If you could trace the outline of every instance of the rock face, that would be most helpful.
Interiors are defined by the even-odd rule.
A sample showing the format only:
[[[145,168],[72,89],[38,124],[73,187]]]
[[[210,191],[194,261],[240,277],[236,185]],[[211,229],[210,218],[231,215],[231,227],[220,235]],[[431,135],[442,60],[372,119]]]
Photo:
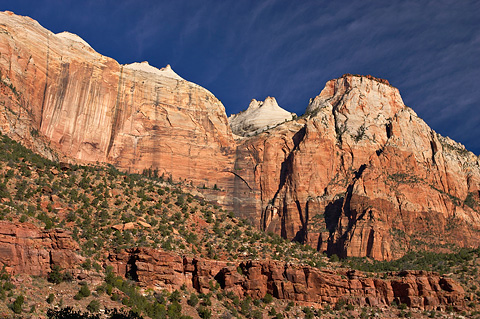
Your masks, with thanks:
[[[160,70],[153,67],[144,62],[122,65],[96,52],[78,36],[67,33],[54,34],[43,28],[34,20],[7,12],[0,14],[0,65],[2,94],[0,98],[2,109],[0,121],[1,132],[17,139],[27,140],[26,144],[42,144],[34,148],[45,155],[52,157],[44,145],[50,143],[50,147],[58,153],[85,162],[107,162],[132,172],[141,172],[147,168],[157,169],[159,175],[171,176],[175,181],[187,179],[197,185],[206,185],[212,187],[215,183],[227,186],[231,184],[234,175],[223,171],[233,165],[234,143],[223,105],[209,92],[200,86],[184,80],[168,66]],[[32,142],[38,134],[45,139],[46,143]]]
[[[61,230],[43,231],[31,224],[27,223],[16,225],[10,222],[0,221],[0,267],[5,266],[8,272],[14,275],[19,274],[27,274],[37,276],[46,276],[51,270],[51,266],[56,265],[62,268],[72,268],[76,265],[80,264],[84,258],[80,256],[75,252],[79,250],[78,244],[68,234]]]
[[[287,123],[267,132],[241,142],[237,150],[236,172],[244,180],[253,199],[237,202],[239,208],[248,217],[261,210],[260,227],[312,245],[320,250],[345,256],[367,256],[377,259],[391,259],[401,257],[408,249],[442,249],[442,245],[477,246],[480,242],[479,230],[480,220],[479,208],[480,172],[479,159],[461,145],[441,136],[428,127],[412,110],[404,105],[398,91],[386,82],[367,77],[346,75],[338,79],[329,81],[322,93],[310,102],[305,116],[297,121]],[[240,182],[236,191],[247,190]]]
[[[448,304],[462,310],[465,306],[463,288],[453,280],[433,273],[419,271],[395,273],[389,274],[390,279],[369,278],[363,273],[356,271],[337,271],[321,270],[306,266],[296,266],[275,261],[246,261],[236,264],[219,261],[186,258],[182,259],[176,255],[148,248],[137,248],[110,255],[109,260],[119,274],[134,279],[144,286],[170,290],[179,289],[182,284],[194,288],[201,293],[208,293],[216,284],[227,292],[232,292],[240,297],[249,296],[256,299],[261,299],[268,293],[277,298],[297,301],[307,305],[332,304],[342,300],[348,303],[364,306],[388,306],[395,302],[399,304],[404,303],[413,308],[426,309],[444,309]]]
[[[278,106],[277,100],[273,97],[267,97],[264,102],[253,99],[250,104],[247,110],[230,116],[228,120],[233,133],[240,136],[250,136],[255,135],[265,130],[285,122],[296,118],[296,114],[287,111]]]
[[[78,36],[67,33],[53,34],[31,19],[6,12],[0,14],[0,131],[49,158],[65,156],[71,160],[110,163],[125,171],[140,172],[150,168],[177,181],[187,181],[195,186],[207,186],[201,190],[207,198],[234,209],[237,215],[248,218],[258,227],[311,245],[320,250],[345,256],[367,256],[377,259],[394,259],[413,249],[446,249],[453,244],[459,246],[477,246],[480,242],[480,159],[457,143],[434,132],[409,108],[404,105],[399,92],[386,81],[367,76],[347,75],[328,82],[320,94],[311,101],[304,116],[290,122],[291,114],[280,109],[273,98],[267,98],[264,103],[253,100],[248,110],[229,119],[235,133],[246,135],[268,126],[277,126],[257,135],[234,140],[223,106],[210,92],[181,78],[168,66],[160,70],[144,62],[122,65],[96,52]]]
[[[393,302],[404,303],[411,307],[423,309],[445,308],[448,304],[460,309],[465,307],[463,288],[452,279],[425,272],[405,272],[397,274],[390,274],[391,280],[385,280],[369,278],[360,272],[354,271],[342,272],[324,271],[306,266],[296,266],[276,261],[246,261],[238,263],[183,257],[156,249],[139,247],[110,254],[107,263],[113,266],[116,273],[136,281],[141,285],[156,289],[173,291],[184,285],[206,294],[216,285],[241,297],[250,296],[254,298],[263,298],[267,292],[277,298],[297,301],[312,304],[335,303],[341,300],[355,304],[377,306],[389,305]],[[0,265],[13,275],[20,274],[39,276],[46,276],[54,264],[70,272],[79,272],[77,268],[85,259],[77,254],[79,245],[66,233],[61,230],[42,231],[30,223],[17,224],[0,221]]]

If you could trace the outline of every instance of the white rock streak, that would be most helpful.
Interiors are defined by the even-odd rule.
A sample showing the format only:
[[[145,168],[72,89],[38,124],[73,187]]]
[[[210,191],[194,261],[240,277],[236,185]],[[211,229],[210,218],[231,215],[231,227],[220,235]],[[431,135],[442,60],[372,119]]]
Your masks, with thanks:
[[[178,80],[185,80],[182,78],[173,71],[170,65],[167,65],[166,67],[159,69],[151,65],[146,61],[143,62],[139,63],[136,62],[131,64],[124,65],[124,67],[131,70],[147,72],[147,73],[151,73],[166,77],[172,78]]]
[[[75,34],[65,31],[57,34],[56,35],[57,37],[68,40],[72,41],[79,42],[90,48],[92,47],[84,40],[79,36]]]

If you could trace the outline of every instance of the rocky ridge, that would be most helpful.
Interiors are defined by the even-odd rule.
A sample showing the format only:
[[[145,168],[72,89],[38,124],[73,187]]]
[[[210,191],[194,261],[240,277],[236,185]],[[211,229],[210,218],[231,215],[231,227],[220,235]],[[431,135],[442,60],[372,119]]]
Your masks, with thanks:
[[[480,167],[478,157],[465,150],[463,146],[437,134],[409,108],[404,105],[397,89],[380,80],[354,75],[347,75],[329,82],[319,95],[309,103],[305,117],[241,142],[237,149],[236,170],[249,185],[254,185],[251,191],[257,199],[242,204],[245,211],[262,211],[260,227],[309,244],[321,250],[345,256],[367,256],[381,260],[398,258],[411,249],[448,248],[449,244],[476,247],[479,243],[479,211]]]
[[[450,278],[442,277],[437,274],[424,272],[405,272],[392,275],[392,279],[388,280],[369,278],[359,271],[323,271],[307,266],[301,267],[277,261],[250,260],[239,263],[182,257],[176,254],[149,248],[133,248],[117,253],[111,253],[107,263],[121,276],[132,278],[141,285],[159,290],[165,289],[172,291],[184,285],[206,295],[212,288],[211,281],[215,282],[227,293],[231,292],[242,298],[249,296],[255,299],[262,299],[267,293],[276,298],[298,301],[306,305],[317,304],[335,304],[341,301],[362,306],[388,306],[394,302],[398,304],[404,303],[410,307],[425,310],[444,308],[449,305],[462,310],[465,306],[465,293],[462,287]],[[30,224],[15,225],[9,222],[0,222],[0,239],[2,246],[0,261],[10,273],[37,276],[46,276],[55,265],[84,278],[75,266],[86,259],[78,254],[78,244],[68,235],[59,230],[49,232],[43,231]]]
[[[173,184],[156,177],[151,171],[145,176],[121,173],[110,166],[80,166],[46,160],[4,136],[0,137],[0,224],[0,268],[0,287],[8,287],[8,299],[0,288],[0,314],[8,317],[11,311],[7,308],[19,294],[24,294],[28,308],[22,311],[24,316],[33,305],[36,309],[28,315],[33,319],[51,304],[52,298],[81,310],[95,300],[105,307],[135,306],[152,318],[160,317],[147,304],[158,307],[158,301],[166,306],[164,298],[172,299],[179,294],[186,314],[200,314],[202,307],[194,308],[185,302],[189,294],[213,304],[212,312],[216,314],[240,312],[245,318],[268,312],[268,308],[283,312],[288,317],[298,317],[300,312],[313,308],[316,313],[332,317],[345,310],[354,316],[361,309],[392,317],[398,314],[397,305],[416,313],[449,309],[474,312],[472,305],[480,294],[474,295],[473,285],[478,285],[477,271],[479,250],[463,250],[455,255],[447,255],[436,258],[426,255],[427,264],[416,263],[406,268],[424,271],[398,272],[405,268],[400,264],[386,271],[364,259],[373,271],[357,272],[345,262],[335,262],[310,247],[286,241],[277,235],[257,231],[245,222],[196,196],[180,191],[181,184]],[[86,285],[96,292],[94,296],[77,297],[77,291]],[[442,275],[424,269],[437,269]],[[255,306],[247,307],[253,301]]]

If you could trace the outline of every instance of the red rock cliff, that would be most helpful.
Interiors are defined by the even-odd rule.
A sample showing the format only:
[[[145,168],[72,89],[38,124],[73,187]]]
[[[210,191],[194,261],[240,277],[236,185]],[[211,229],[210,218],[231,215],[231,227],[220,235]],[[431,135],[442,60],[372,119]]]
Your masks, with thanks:
[[[40,26],[35,20],[8,13],[0,13],[0,131],[47,156],[56,157],[55,153],[82,161],[111,163],[124,170],[137,172],[150,167],[173,178],[191,181],[197,186],[205,184],[218,202],[234,207],[237,214],[248,218],[257,226],[309,244],[321,250],[345,256],[367,256],[378,259],[398,258],[410,249],[443,249],[449,245],[474,246],[480,244],[480,176],[479,159],[459,144],[434,132],[409,108],[404,105],[399,92],[385,81],[370,77],[347,75],[328,82],[322,92],[309,104],[305,116],[255,136],[234,141],[223,106],[210,92],[179,77],[168,67],[160,70],[145,64],[122,65],[96,52],[80,38],[68,33],[54,34]],[[215,183],[222,191],[211,191]]]
[[[79,247],[77,242],[73,241],[69,234],[60,229],[48,231],[44,231],[31,224],[27,223],[16,225],[10,222],[0,221],[0,267],[4,265],[11,274],[25,274],[37,276],[46,276],[51,270],[51,266],[56,265],[65,268],[72,268],[82,262],[84,258],[78,255]]]
[[[311,101],[303,119],[285,124],[273,130],[242,141],[237,150],[236,172],[246,181],[243,191],[252,193],[251,197],[238,204],[248,217],[261,210],[262,216],[258,224],[268,231],[280,233],[285,237],[306,242],[319,249],[345,256],[367,256],[377,259],[391,259],[401,257],[408,249],[442,249],[442,245],[477,246],[480,242],[479,230],[480,218],[478,202],[480,186],[480,169],[478,157],[465,150],[463,146],[436,133],[409,108],[404,105],[398,91],[387,83],[371,77],[346,75],[341,78],[329,81],[321,94]]]
[[[464,289],[450,278],[442,277],[437,274],[420,271],[412,272],[391,273],[389,279],[370,278],[361,272],[353,270],[343,271],[320,270],[307,266],[292,265],[276,261],[246,261],[235,264],[230,262],[187,258],[181,258],[173,254],[149,248],[135,248],[116,254],[111,254],[109,260],[118,274],[133,278],[144,286],[171,290],[178,289],[184,284],[202,293],[208,293],[213,285],[217,283],[227,292],[232,292],[240,297],[249,296],[256,299],[261,299],[268,293],[277,298],[297,301],[307,305],[334,304],[341,300],[353,304],[364,306],[390,306],[393,302],[404,303],[413,308],[426,309],[444,309],[448,304],[460,309],[465,308]]]
[[[0,65],[2,94],[0,98],[2,109],[0,121],[2,132],[31,144],[37,134],[44,138],[56,152],[81,161],[111,163],[123,169],[133,172],[140,172],[146,168],[157,168],[160,174],[171,175],[175,181],[187,179],[197,185],[205,184],[211,187],[216,183],[228,186],[233,175],[223,172],[233,165],[234,143],[223,105],[215,96],[200,86],[184,80],[174,73],[169,66],[160,70],[145,63],[121,65],[114,60],[96,52],[78,36],[67,33],[54,34],[40,26],[35,20],[8,13],[0,13]],[[36,147],[37,151],[49,155],[44,147]]]

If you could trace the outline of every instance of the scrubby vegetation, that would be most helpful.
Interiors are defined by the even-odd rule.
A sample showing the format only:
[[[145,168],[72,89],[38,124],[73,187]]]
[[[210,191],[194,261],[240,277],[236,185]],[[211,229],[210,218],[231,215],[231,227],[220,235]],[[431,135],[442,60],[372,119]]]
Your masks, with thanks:
[[[93,166],[59,163],[47,160],[6,137],[0,136],[0,219],[18,223],[31,223],[46,230],[60,228],[69,231],[80,247],[80,253],[86,259],[77,267],[101,279],[101,283],[76,279],[70,271],[54,266],[46,278],[32,278],[31,291],[15,285],[5,269],[0,273],[0,316],[4,314],[35,318],[41,315],[54,319],[69,318],[186,318],[190,317],[211,318],[219,317],[260,318],[314,317],[319,316],[332,318],[353,316],[368,317],[379,315],[378,309],[370,308],[356,309],[352,305],[338,303],[322,310],[304,307],[288,301],[277,300],[268,294],[262,299],[239,298],[231,292],[225,293],[215,282],[211,283],[211,293],[202,294],[186,289],[161,293],[139,288],[134,281],[116,276],[104,263],[106,253],[136,247],[150,247],[174,252],[185,256],[224,260],[271,259],[323,268],[349,267],[368,272],[373,276],[381,276],[385,272],[407,269],[432,270],[444,273],[453,272],[468,290],[479,297],[477,273],[479,250],[460,250],[455,254],[411,253],[396,261],[384,262],[351,258],[341,261],[334,257],[330,259],[308,246],[286,241],[276,234],[260,232],[243,220],[196,195],[189,193],[188,189],[153,170],[146,170],[141,174],[126,174],[109,165]],[[68,308],[70,302],[75,302],[76,308]],[[108,308],[126,309],[108,311]]]
[[[188,255],[214,259],[265,258],[302,262],[322,266],[322,256],[309,247],[285,241],[277,235],[263,233],[253,228],[249,223],[234,216],[233,212],[227,212],[197,196],[184,192],[179,184],[174,184],[156,171],[145,170],[144,175],[123,173],[110,166],[85,166],[56,163],[41,157],[3,135],[0,139],[0,147],[6,151],[0,153],[0,219],[33,223],[48,230],[57,227],[70,230],[80,245],[84,256],[89,258],[83,268],[97,267],[103,258],[102,251],[112,249],[119,250],[135,247],[153,247]],[[49,280],[55,283],[60,281],[58,273],[52,273]]]

